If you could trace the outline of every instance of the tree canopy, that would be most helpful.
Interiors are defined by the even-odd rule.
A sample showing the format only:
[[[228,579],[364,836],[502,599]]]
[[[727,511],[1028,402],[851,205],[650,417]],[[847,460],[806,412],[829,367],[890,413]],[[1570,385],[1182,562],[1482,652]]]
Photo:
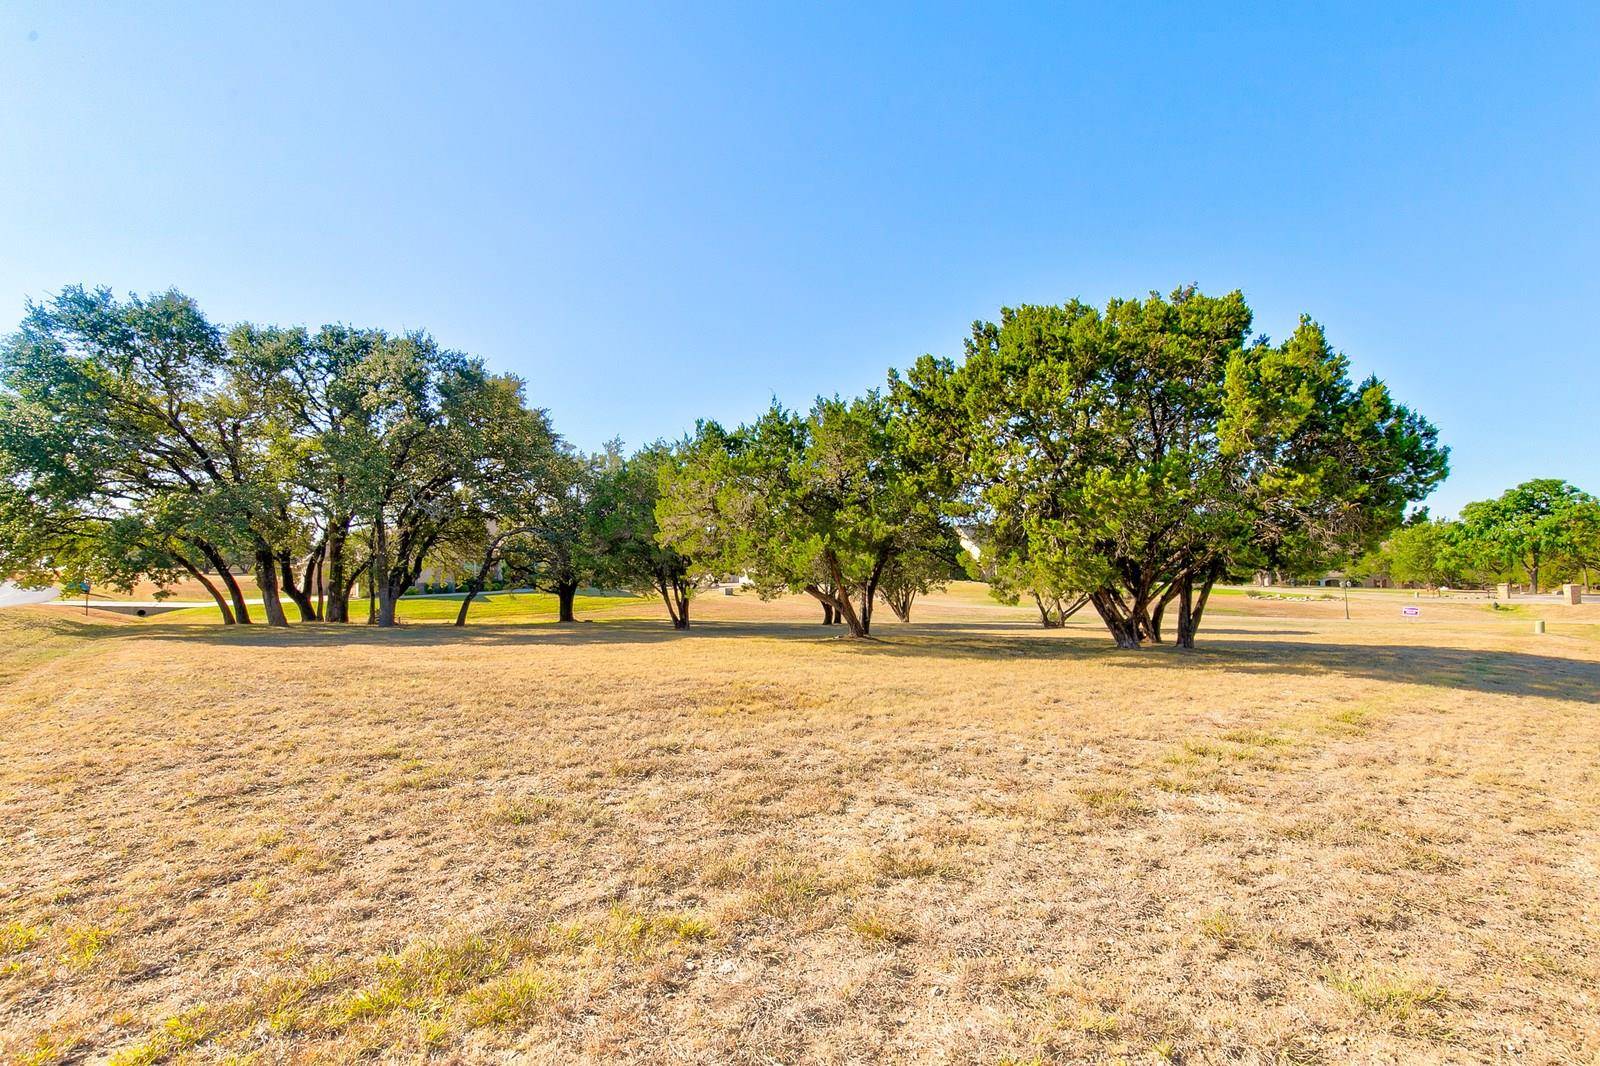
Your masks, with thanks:
[[[804,592],[855,636],[868,637],[878,599],[907,621],[914,601],[965,564],[1008,603],[1029,595],[1048,627],[1090,604],[1120,647],[1164,640],[1172,612],[1177,644],[1192,647],[1215,582],[1259,567],[1300,572],[1368,554],[1400,579],[1442,584],[1484,567],[1524,566],[1534,581],[1596,560],[1600,519],[1594,499],[1561,482],[1535,481],[1468,509],[1461,523],[1401,524],[1407,509],[1445,476],[1448,458],[1433,427],[1374,378],[1352,382],[1348,361],[1308,317],[1282,343],[1252,334],[1252,313],[1239,292],[1210,297],[1191,287],[1145,298],[1002,309],[999,321],[974,323],[961,361],[927,356],[859,398],[821,397],[803,412],[779,404],[732,430],[706,420],[680,441],[584,454],[564,443],[523,382],[417,332],[398,334],[337,324],[314,330],[242,323],[224,331],[176,290],[143,298],[75,287],[29,308],[19,330],[0,346],[0,571],[29,582],[91,580],[124,588],[191,577],[210,592],[225,622],[288,625],[287,598],[302,621],[348,622],[355,590],[366,584],[372,622],[394,625],[397,600],[430,570],[464,575],[459,623],[492,579],[551,590],[563,621],[584,584],[656,590],[676,628],[687,628],[695,589],[718,580],[751,583],[762,596]],[[262,601],[248,602],[238,573],[252,570]]]
[[[664,472],[658,513],[664,542],[686,552],[701,575],[744,574],[766,595],[804,591],[832,609],[856,637],[870,634],[874,602],[887,577],[907,614],[909,599],[933,580],[919,556],[947,554],[951,533],[944,523],[935,479],[916,463],[905,441],[903,421],[877,392],[853,400],[819,399],[804,416],[775,403],[761,418],[732,432],[707,422],[679,448],[679,461]]]
[[[1527,576],[1533,592],[1541,588],[1541,577],[1553,563],[1565,573],[1586,569],[1600,562],[1600,503],[1591,495],[1559,479],[1534,479],[1517,485],[1496,498],[1467,504],[1462,510],[1460,536],[1467,550],[1479,552],[1503,569],[1520,568]]]
[[[1239,292],[1213,298],[1186,287],[1167,297],[1111,301],[1103,312],[1081,302],[1003,309],[1000,323],[975,323],[962,364],[928,356],[891,381],[892,396],[907,417],[917,449],[957,473],[965,491],[960,504],[990,528],[997,543],[1024,554],[1035,581],[1084,593],[1122,648],[1162,639],[1164,612],[1176,601],[1178,644],[1192,646],[1212,586],[1230,568],[1346,557],[1399,524],[1407,503],[1425,495],[1445,475],[1447,454],[1430,423],[1393,400],[1379,380],[1351,383],[1346,359],[1330,347],[1320,326],[1308,318],[1280,345],[1250,335],[1252,315]]]
[[[0,399],[5,415],[0,447],[7,539],[7,570],[42,577],[90,577],[127,588],[140,579],[168,580],[181,569],[209,589],[228,623],[253,620],[233,571],[241,561],[253,568],[267,622],[287,625],[281,596],[293,598],[303,621],[321,617],[310,588],[325,566],[330,620],[346,621],[346,597],[363,569],[373,577],[378,624],[393,624],[395,599],[415,582],[427,559],[476,523],[507,515],[530,481],[543,483],[556,440],[544,412],[527,406],[519,380],[490,374],[479,360],[443,349],[429,337],[327,327],[318,333],[240,325],[225,336],[180,292],[119,301],[108,291],[73,287],[47,303],[31,305],[20,330],[0,350]],[[365,528],[366,551],[352,566],[345,548],[357,527]]]

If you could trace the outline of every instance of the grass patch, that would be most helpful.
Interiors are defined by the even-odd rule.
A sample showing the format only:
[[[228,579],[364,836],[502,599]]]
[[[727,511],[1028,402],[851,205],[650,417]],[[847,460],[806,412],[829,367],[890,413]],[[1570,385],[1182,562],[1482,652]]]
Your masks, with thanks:
[[[75,1057],[75,1053],[86,1043],[82,1034],[74,1031],[64,1031],[58,1028],[37,1035],[19,1048],[16,1061],[19,1066],[56,1066]]]
[[[542,822],[561,808],[557,801],[544,797],[532,797],[524,799],[503,801],[495,806],[490,813],[490,822],[518,827],[534,825]]]
[[[1400,974],[1359,973],[1355,974],[1335,974],[1329,978],[1329,984],[1364,1012],[1398,1024],[1413,1021],[1425,1010],[1437,1010],[1446,1006],[1451,998],[1444,987],[1417,977]]]
[[[1351,706],[1337,710],[1326,717],[1324,725],[1325,731],[1350,735],[1358,735],[1364,733],[1369,729],[1373,719],[1373,713],[1370,709],[1360,706]]]
[[[28,925],[19,921],[11,921],[0,926],[0,957],[23,953],[33,946],[44,936],[44,930],[40,927]]]
[[[914,931],[908,926],[889,917],[878,911],[864,911],[851,915],[847,923],[848,930],[858,938],[869,943],[892,945],[908,944],[916,939]]]
[[[1199,932],[1206,938],[1216,943],[1225,950],[1231,950],[1242,946],[1248,938],[1246,926],[1238,918],[1221,911],[1210,914],[1202,919],[1198,926]]]
[[[182,1054],[206,1041],[216,1030],[208,1008],[202,1005],[168,1018],[143,1041],[116,1053],[109,1060],[110,1066],[148,1066]]]
[[[471,1026],[505,1028],[527,1024],[545,1015],[560,998],[563,986],[557,977],[537,967],[516,971],[492,980],[468,993],[461,1014],[466,1023]]]
[[[657,911],[618,904],[613,906],[607,917],[592,934],[592,943],[601,950],[635,956],[657,953],[680,944],[704,942],[712,936],[712,927],[706,919],[690,913],[674,911]]]
[[[86,970],[93,966],[104,950],[112,935],[110,930],[95,926],[71,926],[66,930],[64,940],[64,949],[61,955],[61,961],[75,970]]]
[[[1121,787],[1100,787],[1079,790],[1077,794],[1084,808],[1096,816],[1115,819],[1140,817],[1151,813],[1151,809],[1131,790]]]
[[[438,1009],[447,1000],[461,994],[505,969],[514,951],[528,946],[525,938],[509,937],[492,940],[479,933],[415,944],[398,953],[382,957],[376,963],[376,980],[345,995],[326,1014],[327,1023],[337,1028],[403,1010],[412,1012]]]
[[[491,623],[555,623],[558,612],[558,599],[554,594],[523,592],[497,592],[478,595],[469,610],[468,625]],[[453,623],[459,611],[462,595],[433,597],[403,596],[396,602],[396,616],[403,623]],[[612,617],[633,613],[654,602],[653,597],[618,594],[581,594],[574,600],[574,613],[580,620],[589,615]],[[202,624],[220,622],[220,612],[214,607],[198,607],[167,613],[161,619]],[[366,620],[370,601],[364,598],[350,602],[350,618]],[[290,617],[297,617],[290,605]]]
[[[965,870],[959,854],[954,848],[939,848],[923,845],[900,845],[882,849],[871,854],[869,861],[870,876],[877,881],[887,881],[918,878],[959,878]]]

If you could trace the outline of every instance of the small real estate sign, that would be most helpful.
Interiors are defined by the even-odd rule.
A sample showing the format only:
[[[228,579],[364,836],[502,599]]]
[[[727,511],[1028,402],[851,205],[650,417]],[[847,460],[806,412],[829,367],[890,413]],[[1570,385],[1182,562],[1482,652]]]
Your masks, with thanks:
[[[1409,617],[1415,617],[1420,615],[1421,611],[1420,606],[1409,605],[1401,608],[1402,615]]]

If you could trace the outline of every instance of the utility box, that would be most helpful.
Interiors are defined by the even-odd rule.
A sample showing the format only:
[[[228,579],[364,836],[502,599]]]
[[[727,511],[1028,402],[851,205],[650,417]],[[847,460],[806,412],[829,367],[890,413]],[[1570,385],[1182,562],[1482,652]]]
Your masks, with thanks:
[[[1568,605],[1580,605],[1583,599],[1582,586],[1575,584],[1563,584],[1560,591],[1560,603]]]
[[[1511,585],[1508,583],[1501,583],[1495,586],[1495,598],[1502,601],[1511,599]]]

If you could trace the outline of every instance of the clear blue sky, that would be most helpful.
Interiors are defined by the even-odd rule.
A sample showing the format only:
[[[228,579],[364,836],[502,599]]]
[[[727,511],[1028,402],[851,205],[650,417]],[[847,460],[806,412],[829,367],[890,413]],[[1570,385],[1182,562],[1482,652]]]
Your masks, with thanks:
[[[0,329],[19,319],[24,304],[76,281],[141,292],[179,286],[217,319],[419,328],[527,378],[531,395],[578,446],[679,435],[700,415],[737,423],[777,396],[798,405],[820,392],[858,392],[925,351],[956,355],[969,322],[1009,304],[1135,295],[1193,280],[1208,290],[1244,289],[1262,331],[1281,337],[1304,310],[1322,320],[1361,373],[1376,372],[1438,424],[1454,452],[1452,479],[1429,502],[1442,513],[1531,476],[1561,476],[1600,492],[1600,4],[1274,5],[1215,11],[1201,4],[971,7],[780,4],[505,7],[467,4],[82,4],[61,2],[0,4]]]

